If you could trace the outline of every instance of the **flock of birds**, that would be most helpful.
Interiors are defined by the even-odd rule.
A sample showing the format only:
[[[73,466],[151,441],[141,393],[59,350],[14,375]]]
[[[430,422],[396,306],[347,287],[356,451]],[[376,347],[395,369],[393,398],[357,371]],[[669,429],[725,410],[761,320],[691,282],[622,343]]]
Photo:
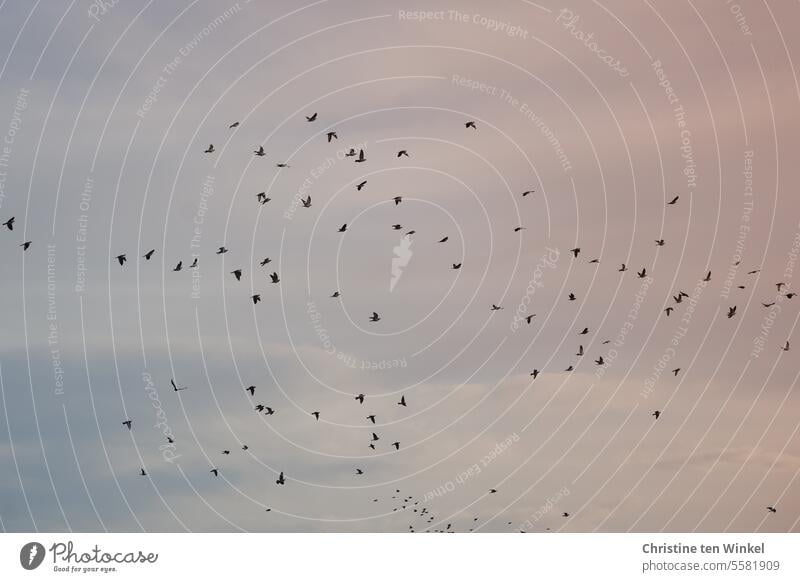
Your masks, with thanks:
[[[424,518],[423,527],[432,532],[455,532],[450,522],[441,528],[428,528],[427,524],[432,523],[434,519],[429,507],[423,506],[411,495],[400,496],[400,489],[395,489],[389,500],[393,506],[392,511],[409,510],[420,518]],[[271,407],[255,401],[257,386],[251,385],[244,388],[250,399],[255,411],[270,416],[277,412]],[[663,311],[668,318],[677,306],[690,297],[686,292],[679,290],[672,297],[673,304],[664,307]],[[355,163],[364,163],[367,159],[364,149],[349,148],[345,155]],[[370,431],[367,447],[374,450],[382,437],[374,431]],[[784,291],[785,283],[777,282],[777,292],[787,299],[792,299],[797,293]],[[256,202],[262,206],[272,200],[264,191],[256,194]],[[127,253],[119,253],[114,257],[121,268],[129,261]],[[16,218],[12,216],[1,225],[9,231],[14,231]],[[371,324],[382,321],[381,315],[375,311],[365,317]],[[241,281],[245,270],[237,267],[229,273],[237,281]],[[353,399],[360,405],[364,405],[368,398],[364,393],[354,394]],[[189,386],[178,386],[172,378],[170,384],[175,393],[189,390]],[[281,470],[274,484],[280,486],[286,485],[287,478]],[[268,274],[271,284],[279,284],[281,280],[277,271]],[[327,131],[325,137],[328,143],[338,139],[337,131]],[[312,207],[312,199],[309,195],[301,199],[302,207],[307,209]],[[727,311],[727,319],[737,316],[737,305],[731,305]],[[253,150],[253,156],[265,157],[266,153],[262,145]],[[146,261],[153,259],[157,249],[151,249],[141,256]],[[353,183],[358,192],[367,186],[367,180],[361,180]],[[643,279],[649,276],[647,269],[643,267],[636,272],[637,277]],[[582,252],[580,246],[570,250],[573,259],[577,260]],[[217,248],[215,255],[226,255],[230,250],[223,245]],[[376,424],[377,413],[372,412],[364,417],[372,424]],[[393,440],[388,446],[399,452],[401,445],[400,440]],[[464,125],[466,129],[477,130],[477,123],[468,120]],[[172,270],[178,272],[184,269],[183,260],[178,260]],[[32,241],[24,241],[19,245],[25,252],[32,246]],[[585,353],[583,344],[579,344],[575,357],[583,357]],[[402,149],[397,152],[396,158],[409,157],[408,150]],[[665,204],[672,207],[679,202],[680,196],[675,196]],[[216,152],[215,146],[211,143],[203,152],[209,155]],[[261,301],[261,294],[255,293],[250,298],[254,305]],[[409,402],[402,395],[396,406],[407,407]],[[593,361],[598,366],[605,366],[606,362],[602,355]],[[132,431],[133,419],[126,419],[121,424]],[[305,117],[308,124],[317,121],[317,113]],[[219,467],[211,467],[209,473],[218,478],[220,472]],[[650,413],[657,421],[662,415],[662,410],[655,410]],[[397,205],[402,204],[403,196],[396,196],[390,199]],[[258,263],[264,268],[273,261],[267,257]],[[567,301],[575,301],[577,297],[575,292],[568,292]],[[318,422],[322,411],[313,411],[310,415]],[[501,305],[491,304],[490,311],[499,311],[504,309]],[[661,248],[667,243],[664,239],[655,239],[655,244]],[[702,279],[705,283],[711,281],[712,274],[709,270]],[[359,476],[365,474],[363,468],[354,468],[354,475]],[[188,269],[199,269],[196,256]],[[461,270],[462,262],[452,263],[452,270]],[[338,232],[343,233],[349,229],[346,223],[338,227]],[[584,336],[590,333],[588,327],[584,327],[577,335]],[[521,193],[521,197],[526,197],[535,192],[532,188]],[[527,324],[531,324],[535,314],[523,317]],[[787,341],[779,348],[788,352],[791,344]],[[621,273],[628,271],[628,266],[623,263],[617,271]],[[775,301],[761,303],[765,309],[775,305]],[[529,374],[535,379],[542,371],[535,369]],[[290,168],[289,164],[280,161],[275,167]],[[760,268],[746,272],[748,276],[759,274]],[[591,258],[589,264],[600,264],[600,258]],[[236,121],[228,127],[232,130],[238,128],[240,123]],[[220,454],[226,456],[231,454],[231,449],[223,449]],[[399,230],[403,228],[401,224],[392,224],[392,230]],[[143,466],[138,473],[142,476],[148,476],[147,472]],[[437,243],[447,243],[449,236],[443,236]],[[330,298],[340,298],[340,291],[334,291]],[[250,447],[240,443],[239,448],[246,452]],[[777,512],[774,506],[767,506],[769,513]],[[682,368],[670,370],[677,377]],[[415,230],[408,230],[404,236],[415,235]],[[514,227],[514,232],[525,230],[523,226]],[[570,373],[575,368],[571,364],[565,371]],[[561,517],[568,518],[570,514],[564,511]],[[409,531],[416,531],[414,525],[409,525]],[[498,493],[493,487],[487,494]],[[168,443],[174,443],[173,437],[168,437]],[[612,340],[604,340],[601,344],[608,344]],[[744,289],[745,285],[738,285],[738,289]],[[376,497],[372,502],[380,502]]]

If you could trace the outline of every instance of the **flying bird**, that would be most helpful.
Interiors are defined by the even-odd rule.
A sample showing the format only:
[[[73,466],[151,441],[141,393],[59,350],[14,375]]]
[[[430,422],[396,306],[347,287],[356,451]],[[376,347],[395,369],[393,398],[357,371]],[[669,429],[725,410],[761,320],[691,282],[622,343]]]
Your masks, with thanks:
[[[217,469],[211,469],[210,472],[211,473],[216,477],[220,474],[219,473]]]
[[[365,180],[356,185],[356,187],[357,191],[361,191],[363,187],[367,184],[367,181]]]
[[[214,152],[215,150],[214,145],[212,144],[210,144],[206,150],[205,149],[204,153],[209,154]]]
[[[363,149],[360,149],[359,152],[358,158],[355,160],[353,160],[357,163],[360,163],[366,161],[365,155]]]
[[[149,251],[142,257],[149,261],[152,257],[155,252],[155,249],[153,249]]]
[[[675,205],[679,199],[679,195],[676,195],[676,196],[666,204],[670,205]]]
[[[341,233],[346,232],[347,228],[347,224],[345,222],[337,231]]]
[[[251,397],[255,396],[254,395],[255,390],[256,386],[252,385],[246,388],[245,389],[246,392],[250,392]]]
[[[535,190],[527,190],[522,193],[522,197],[524,197],[530,194],[535,192]]]
[[[279,282],[280,280],[278,275],[277,272],[270,273],[271,283],[275,284]]]
[[[405,150],[399,150],[397,154],[397,158],[404,157],[402,156],[409,157],[408,152]]]
[[[654,416],[656,420],[660,417],[661,412],[658,409],[651,414],[651,416]]]
[[[284,473],[281,471],[279,476],[277,480],[276,479],[276,484],[280,485],[284,485],[285,483]]]
[[[128,430],[131,430],[132,422],[132,420],[127,420],[122,422],[122,424],[128,428]]]
[[[308,116],[306,116],[306,120],[309,122],[312,122],[316,120],[317,118],[317,112],[314,112],[312,115]]]
[[[175,384],[174,379],[170,379],[172,380],[170,381],[173,388],[173,391],[176,392],[182,391],[187,389],[189,387],[177,387],[176,382]]]
[[[469,121],[465,123],[465,128],[471,128],[476,129],[476,125],[474,121]]]
[[[24,249],[22,250],[25,251],[30,247],[32,243],[30,240],[19,245],[20,246]]]
[[[242,271],[241,269],[237,269],[231,272],[235,277],[237,281],[241,281]]]
[[[406,407],[407,406],[404,395],[402,397],[401,395],[401,400],[397,403],[398,405]]]
[[[452,269],[455,270],[461,269],[462,263],[453,263],[452,265]]]
[[[373,312],[369,319],[369,321],[373,322],[377,322],[381,319],[378,313],[377,312]]]
[[[573,253],[575,259],[576,258],[577,258],[581,250],[580,248],[574,248],[569,251],[569,252]]]
[[[217,255],[219,255],[227,253],[230,250],[223,246],[220,246],[216,252]]]
[[[734,316],[736,313],[737,308],[738,307],[734,306],[728,309],[727,317],[730,318],[734,317]]]
[[[262,157],[266,155],[264,150],[263,146],[259,146],[259,148],[253,152],[256,156]]]
[[[256,304],[261,301],[261,297],[260,294],[254,294],[256,295],[252,295],[251,298],[253,302],[253,304]]]
[[[125,254],[122,254],[115,257],[119,263],[120,266],[124,266],[124,264],[127,260],[127,258]]]
[[[315,418],[317,421],[319,420],[320,412],[318,411],[316,411],[311,413]]]
[[[239,127],[240,123],[241,122],[237,122],[239,121],[232,123],[229,127],[229,129],[233,129]]]
[[[329,143],[334,139],[338,139],[338,134],[334,131],[329,131],[331,132],[327,132],[326,137],[327,135],[327,142]]]
[[[360,393],[353,398],[361,404],[363,404],[364,403],[365,395],[362,393]]]
[[[306,199],[301,199],[302,204],[304,208],[310,208],[312,204],[310,195],[308,195]]]

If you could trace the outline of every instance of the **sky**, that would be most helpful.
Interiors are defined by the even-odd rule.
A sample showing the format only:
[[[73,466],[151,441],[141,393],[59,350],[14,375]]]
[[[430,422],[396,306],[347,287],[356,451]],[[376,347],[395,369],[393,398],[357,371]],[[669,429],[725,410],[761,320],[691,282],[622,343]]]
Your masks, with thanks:
[[[800,249],[797,154],[800,131],[796,3],[714,1],[433,2],[240,0],[14,2],[0,4],[0,223],[14,217],[13,230],[0,227],[0,468],[0,527],[3,531],[554,532],[800,532],[800,468],[797,268]],[[364,150],[361,164],[347,152]]]

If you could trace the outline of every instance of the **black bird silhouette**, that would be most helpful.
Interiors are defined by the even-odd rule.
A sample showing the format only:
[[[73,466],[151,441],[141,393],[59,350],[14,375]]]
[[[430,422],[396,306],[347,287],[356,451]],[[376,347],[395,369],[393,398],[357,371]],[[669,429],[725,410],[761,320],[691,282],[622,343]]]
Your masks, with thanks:
[[[397,158],[404,157],[402,156],[408,157],[410,157],[409,156],[406,150],[399,150],[397,154]]]
[[[254,397],[254,392],[256,387],[253,385],[250,386],[246,388],[245,389],[246,392],[250,392],[252,398],[253,395]]]
[[[370,415],[366,417],[366,418],[371,421],[372,424],[375,424],[375,415]]]
[[[221,453],[225,455],[230,455],[230,450],[223,450]]]
[[[603,365],[604,363],[604,358],[601,356],[594,362],[598,365]]]
[[[373,322],[377,322],[381,319],[378,313],[377,312],[373,312],[369,319],[369,321]]]
[[[772,506],[768,506],[766,509],[771,513],[776,513],[776,509]]]
[[[531,321],[533,317],[535,317],[536,314],[532,314],[530,315],[525,317],[527,324],[531,324]]]
[[[353,160],[357,163],[360,163],[366,161],[365,155],[363,149],[360,149],[359,152],[358,158],[355,160]]]
[[[588,334],[589,331],[588,327],[586,327],[577,335],[584,335]]]
[[[317,421],[319,420],[320,412],[318,411],[316,411],[311,413],[315,418]]]
[[[657,246],[664,246],[665,244],[665,243],[664,239],[658,239],[656,240],[655,241]]]
[[[233,129],[234,128],[239,127],[240,123],[241,122],[237,122],[239,121],[232,123],[229,127],[229,129]]]
[[[399,205],[402,201],[402,196],[396,196],[392,199],[395,203],[395,205]]]
[[[339,291],[335,291],[330,297],[332,298],[336,298],[340,297],[340,293]]]
[[[790,344],[789,341],[786,341],[784,346],[780,348],[784,351],[786,351],[788,352],[790,348]]]
[[[401,400],[397,403],[398,405],[406,407],[407,406],[404,395],[402,397],[401,395]]]
[[[785,287],[785,283],[784,282],[780,282],[775,284],[777,288],[777,290],[779,293],[784,285]]]
[[[279,282],[280,280],[279,276],[278,276],[277,272],[273,272],[271,275],[270,273],[271,283],[275,284]]]
[[[132,422],[132,420],[127,420],[122,422],[123,426],[127,426],[128,430],[131,430]]]
[[[149,261],[152,257],[155,252],[155,249],[153,249],[149,251],[142,257]]]
[[[197,268],[198,264],[198,259],[199,258],[195,257],[191,265],[190,264],[190,268]]]
[[[400,230],[403,228],[401,224],[393,224],[392,227],[393,230]]]
[[[535,380],[538,375],[539,375],[539,371],[538,369],[534,369],[530,374]]]
[[[471,128],[476,129],[476,125],[474,121],[469,121],[465,123],[465,128]]]
[[[125,254],[122,254],[115,257],[121,266],[124,266],[124,264],[127,260],[127,258]]]
[[[660,417],[660,413],[661,414],[659,410],[655,410],[651,415],[652,416],[654,416],[656,420]]]
[[[762,306],[766,308],[768,308],[775,305],[775,302],[771,302],[769,303],[762,303]]]
[[[256,295],[252,295],[251,298],[254,304],[257,304],[260,300],[261,302],[261,298],[260,294],[254,294]]]
[[[241,280],[242,272],[242,270],[241,269],[237,269],[231,272],[235,277],[237,281]]]
[[[263,146],[259,146],[259,148],[253,152],[256,156],[262,157],[266,155],[264,150]]]
[[[627,268],[625,264],[623,263],[622,262],[620,269],[618,269],[618,272],[623,272],[627,271]]]
[[[312,115],[308,116],[306,116],[306,120],[309,122],[312,122],[316,120],[317,118],[317,112],[314,112]]]
[[[439,243],[443,243],[448,241],[450,237],[446,236],[437,242]]]
[[[363,475],[363,471],[362,470],[357,468],[356,470],[356,474],[359,475]]]
[[[503,307],[492,304],[490,311],[498,311],[503,309]]]
[[[571,249],[570,252],[573,253],[575,259],[576,258],[577,258],[581,250],[580,248],[573,248],[575,249]]]
[[[570,516],[571,515],[567,512],[563,512],[562,515],[562,517],[566,518]]]
[[[522,197],[524,197],[530,194],[535,192],[535,190],[527,190],[522,193]]]
[[[140,476],[146,476],[147,474],[144,468],[141,468],[140,471]]]
[[[729,308],[727,315],[728,318],[733,318],[736,313],[737,307],[735,306]]]
[[[213,153],[215,150],[214,146],[213,144],[209,144],[208,148],[203,152],[208,154],[211,153]]]
[[[493,494],[497,492],[497,490],[493,488],[488,491],[490,492],[488,493]]]
[[[230,250],[223,246],[220,246],[216,252],[217,255],[219,255],[227,253]]]
[[[327,142],[329,143],[334,139],[338,139],[338,134],[334,131],[329,131],[331,132],[327,132]]]
[[[791,292],[784,294],[784,298],[785,297],[788,299],[792,299],[796,294],[797,293]]]
[[[172,271],[177,272],[178,272],[182,270],[182,261],[179,261]]]
[[[677,194],[672,200],[667,203],[668,205],[672,205],[676,204],[679,199],[679,197]]]
[[[711,279],[711,271],[708,271],[707,275],[704,277],[703,281],[705,282],[709,282]]]
[[[526,228],[524,227],[519,226],[514,228],[514,232],[518,232]]]
[[[356,185],[357,191],[361,191],[361,190],[367,183],[367,181],[365,180]]]
[[[375,441],[380,440],[376,433],[375,434],[373,431],[371,440],[374,442]]]
[[[277,480],[276,479],[276,484],[280,485],[284,485],[285,483],[284,473],[281,471],[279,476]]]
[[[260,266],[265,266],[271,262],[271,259],[267,257],[268,258],[264,258],[260,263]]]
[[[305,199],[301,199],[302,206],[305,208],[310,208],[312,205],[311,197],[310,195]]]
[[[347,229],[347,225],[345,222],[338,230],[338,232],[342,233],[346,231]]]
[[[244,452],[245,451],[249,449],[249,448],[246,444],[241,447],[241,448]]]
[[[362,393],[361,393],[357,395],[353,398],[357,401],[359,401],[360,405],[364,403],[365,395]]]
[[[579,349],[577,353],[576,352],[576,356],[583,356],[584,354],[584,349],[582,345],[579,345]]]
[[[176,382],[175,384],[174,379],[170,379],[172,380],[170,381],[173,388],[173,391],[177,392],[182,391],[187,389],[189,387],[177,387]]]
[[[285,163],[278,163],[277,162],[276,167],[281,168],[287,168],[291,167],[289,164]]]
[[[672,372],[675,377],[677,377],[678,373],[680,372],[681,368],[675,368],[677,369],[673,369]]]
[[[25,251],[30,247],[32,243],[30,240],[19,245],[20,246],[24,249],[22,250]]]
[[[13,226],[15,221],[15,217],[12,217],[4,223],[3,224],[9,231],[13,231]]]
[[[568,298],[571,302],[572,301],[576,300],[576,295],[575,297],[574,293],[569,293]]]
[[[600,260],[596,258],[589,261],[589,264],[599,264]]]
[[[638,277],[640,278],[644,278],[647,276],[646,269],[647,268],[643,268],[642,270],[637,273]]]
[[[663,310],[666,314],[668,318],[674,309],[674,308],[670,306],[669,306]]]
[[[399,451],[400,442],[395,442],[390,445],[393,446]]]
[[[210,471],[215,477],[219,475],[219,473],[217,469],[211,469]]]

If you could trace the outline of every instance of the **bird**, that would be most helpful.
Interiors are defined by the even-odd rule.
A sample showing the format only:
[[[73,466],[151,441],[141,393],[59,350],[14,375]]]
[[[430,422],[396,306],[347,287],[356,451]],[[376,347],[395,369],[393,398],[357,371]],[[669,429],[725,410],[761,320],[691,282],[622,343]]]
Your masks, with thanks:
[[[539,375],[539,371],[538,369],[534,369],[530,374],[535,380],[538,375]]]
[[[401,150],[397,152],[397,158],[404,157],[402,156],[409,157],[409,155],[406,150]]]
[[[306,116],[306,120],[309,122],[312,122],[316,120],[317,118],[317,112],[314,112],[312,115],[308,116]]]
[[[127,258],[125,254],[121,254],[115,257],[119,263],[120,266],[124,266],[124,264],[127,260]]]
[[[363,475],[363,471],[362,470],[357,468],[356,470],[356,474],[359,475]]]
[[[780,282],[775,284],[777,288],[777,290],[779,293],[784,285],[785,287],[785,283],[784,282]]]
[[[175,267],[173,269],[174,272],[178,272],[182,270],[182,261],[179,261]]]
[[[393,230],[400,230],[403,228],[401,224],[394,224],[391,226]]]
[[[331,132],[327,132],[326,137],[327,135],[327,142],[329,143],[334,139],[338,139],[338,134],[334,131],[329,131]]]
[[[577,335],[584,335],[588,334],[589,331],[588,327],[586,327]]]
[[[241,449],[244,451],[245,451],[249,449],[248,445],[244,444],[246,445],[242,445]]]
[[[522,193],[522,197],[525,197],[530,194],[535,192],[535,190],[527,190]]]
[[[129,429],[127,430],[131,430],[132,424],[132,420],[127,420],[122,422],[122,425],[126,426]]]
[[[224,253],[230,252],[228,251],[230,250],[223,246],[220,246],[216,252],[217,255],[226,254]]]
[[[680,372],[681,368],[675,368],[677,369],[673,369],[672,372],[675,377],[677,377],[678,373]]]
[[[786,299],[791,299],[797,294],[794,292],[791,292],[784,294],[784,297],[788,298]]]
[[[766,509],[771,513],[775,513],[778,511],[772,506],[767,506]]]
[[[525,227],[524,227],[519,226],[514,228],[514,232],[518,232],[525,229]]]
[[[627,268],[625,263],[622,263],[620,269],[618,269],[618,272],[623,272],[627,271]]]
[[[595,363],[598,365],[604,365],[604,359],[601,355],[599,358],[595,360]]]
[[[398,405],[406,407],[407,406],[404,395],[403,395],[398,403],[397,403]]]
[[[218,470],[214,468],[210,470],[210,474],[211,472],[215,477],[219,475],[219,474]]]
[[[214,152],[215,150],[215,149],[213,144],[209,144],[209,145],[207,148],[204,152],[204,153],[209,154]]]
[[[394,442],[390,445],[393,446],[399,451],[400,443],[401,442]]]
[[[771,302],[769,303],[762,303],[762,306],[766,308],[768,308],[775,305],[775,302]]]
[[[223,450],[221,453],[225,455],[230,455],[230,450]]]
[[[366,417],[366,418],[371,421],[372,424],[375,424],[375,420],[376,416],[374,415],[370,415]]]
[[[393,199],[395,205],[399,205],[402,201],[402,196],[395,196]]]
[[[277,272],[270,273],[271,283],[275,284],[279,282],[280,280],[278,275]]]
[[[242,272],[242,270],[241,269],[237,269],[231,272],[235,277],[237,281],[241,280]]]
[[[256,195],[257,199],[262,205],[265,204],[271,200],[271,198],[267,197],[265,192],[261,192]]]
[[[153,249],[144,254],[143,257],[144,258],[149,261],[152,257],[155,252],[155,249]]]
[[[599,264],[600,260],[596,258],[589,261],[589,264]]]
[[[381,319],[378,313],[377,312],[373,312],[369,319],[369,321],[373,322],[377,322]]]
[[[497,493],[497,490],[493,488],[489,490],[489,493],[492,494]]]
[[[679,199],[679,195],[676,195],[676,196],[666,204],[670,205],[675,205]]]
[[[380,440],[377,434],[373,432],[371,440],[374,441]]]
[[[703,279],[704,282],[709,282],[711,279],[711,271],[708,271],[706,276]]]
[[[357,184],[356,183],[356,187],[357,191],[361,191],[362,188],[367,184],[367,180],[365,180],[361,182]]]
[[[177,387],[176,382],[175,384],[174,379],[170,379],[172,380],[170,381],[173,388],[173,391],[177,392],[182,391],[187,389],[189,387]]]
[[[366,161],[365,155],[363,149],[359,149],[359,154],[356,160],[353,160],[357,163],[360,163]]]
[[[265,266],[271,262],[271,259],[267,257],[268,258],[264,258],[260,263],[260,266]]]
[[[443,243],[448,241],[450,237],[446,236],[444,237],[437,242],[439,243]]]
[[[311,413],[315,418],[317,421],[319,420],[320,412],[318,411],[316,411]]]
[[[363,404],[364,403],[365,395],[362,393],[360,393],[353,398],[361,404]]]
[[[530,315],[525,317],[527,324],[531,324],[532,318],[535,317],[536,314],[532,314]]]
[[[287,168],[292,167],[287,163],[278,163],[277,162],[276,167],[281,168]]]
[[[233,129],[239,127],[240,123],[241,122],[237,122],[239,121],[235,122],[230,125],[229,124],[229,129]]]
[[[641,271],[637,272],[638,277],[641,278],[646,278],[647,274],[646,273],[646,268],[643,268]]]
[[[312,204],[311,197],[309,194],[306,199],[301,199],[302,206],[305,208],[310,208]]]
[[[579,247],[578,247],[571,249],[569,252],[573,253],[575,259],[576,258],[577,258],[581,250]]]
[[[655,241],[657,246],[664,246],[665,244],[665,243],[664,239],[658,239],[656,240]]]
[[[356,156],[356,153],[354,148],[349,148],[348,152],[345,155],[345,157],[352,157]]]
[[[285,483],[284,473],[281,471],[277,480],[276,479],[276,484],[280,485],[284,485]]]
[[[253,304],[257,304],[260,300],[261,302],[261,298],[260,294],[254,294],[256,295],[252,295],[251,298],[253,302]]]
[[[661,413],[659,410],[655,410],[651,415],[652,416],[654,416],[656,420],[658,419]]]
[[[341,233],[346,232],[347,228],[347,224],[345,222],[337,231]]]
[[[576,352],[576,356],[583,356],[584,354],[584,349],[582,345],[579,345],[579,349],[577,354]]]
[[[568,298],[571,302],[572,301],[576,300],[576,297],[574,293],[569,293]]]
[[[452,269],[455,270],[461,269],[462,263],[453,263],[452,265]]]
[[[19,245],[20,246],[24,249],[22,250],[25,251],[30,247],[32,243],[30,240]]]
[[[256,156],[262,157],[266,155],[264,150],[263,146],[259,146],[259,148],[253,152]]]
[[[254,397],[255,388],[257,388],[253,385],[250,386],[246,388],[245,389],[246,392],[250,392],[252,398],[253,395]]]
[[[199,258],[195,257],[191,265],[190,264],[190,268],[197,268],[198,264],[198,259]]]
[[[146,476],[147,474],[144,468],[141,468],[140,471],[140,476]]]
[[[503,309],[503,307],[492,304],[490,311],[498,311]]]
[[[737,307],[735,306],[728,308],[727,318],[728,316],[729,320],[731,318],[736,314]]]
[[[465,128],[471,128],[476,129],[476,125],[474,121],[469,121],[465,123]]]
[[[2,226],[6,226],[9,231],[13,231],[13,226],[15,221],[15,217],[12,216],[12,217],[5,222],[4,222]]]
[[[760,272],[760,269],[755,269],[757,270],[752,270],[747,273],[747,275],[751,275],[756,274]]]
[[[336,298],[340,297],[340,293],[339,291],[335,291],[330,297],[332,298]]]
[[[566,518],[570,516],[571,515],[567,512],[563,512],[562,515],[562,517]]]
[[[784,346],[780,348],[784,351],[789,351],[790,347],[790,345],[789,341],[786,341]]]

